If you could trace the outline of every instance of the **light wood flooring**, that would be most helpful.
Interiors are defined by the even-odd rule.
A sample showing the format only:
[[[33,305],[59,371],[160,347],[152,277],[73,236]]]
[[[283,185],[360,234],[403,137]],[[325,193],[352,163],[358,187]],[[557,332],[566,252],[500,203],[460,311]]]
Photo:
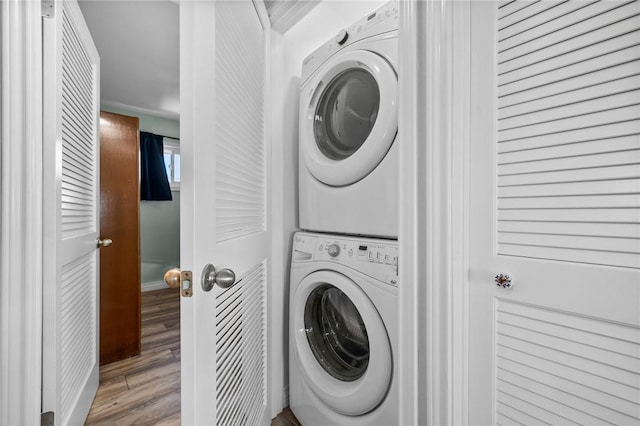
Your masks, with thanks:
[[[105,365],[100,368],[100,385],[85,424],[90,425],[180,425],[180,310],[179,289],[164,289],[142,293],[142,353],[137,356]],[[301,426],[291,411],[287,406],[272,422],[271,426]]]
[[[142,293],[142,350],[140,355],[105,365],[100,368],[100,386],[86,421],[87,425],[107,424],[124,426],[137,424],[154,425],[180,425],[180,302],[178,289],[164,289]]]
[[[271,426],[301,426],[301,425],[289,407],[286,407],[276,418],[272,419]]]

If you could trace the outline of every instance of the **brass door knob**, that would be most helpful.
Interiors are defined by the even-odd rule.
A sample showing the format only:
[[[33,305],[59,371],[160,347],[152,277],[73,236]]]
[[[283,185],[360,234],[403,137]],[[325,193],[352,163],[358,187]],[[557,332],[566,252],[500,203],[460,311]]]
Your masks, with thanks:
[[[97,247],[109,247],[113,242],[111,239],[107,238],[103,239],[97,239]]]
[[[166,272],[164,276],[164,280],[167,286],[171,288],[180,288],[181,272],[179,268],[172,268]]]

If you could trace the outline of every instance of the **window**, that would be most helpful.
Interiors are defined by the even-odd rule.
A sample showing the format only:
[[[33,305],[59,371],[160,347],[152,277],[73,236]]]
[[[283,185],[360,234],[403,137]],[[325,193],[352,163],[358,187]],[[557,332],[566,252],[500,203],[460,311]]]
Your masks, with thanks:
[[[167,175],[171,190],[179,190],[180,188],[181,165],[180,158],[180,153],[179,140],[165,137],[163,141],[164,149],[164,161]]]

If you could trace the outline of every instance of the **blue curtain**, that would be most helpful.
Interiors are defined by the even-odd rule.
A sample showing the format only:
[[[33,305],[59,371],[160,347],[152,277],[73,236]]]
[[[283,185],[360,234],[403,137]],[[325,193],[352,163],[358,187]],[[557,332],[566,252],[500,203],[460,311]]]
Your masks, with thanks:
[[[172,196],[166,172],[164,160],[163,140],[163,136],[145,132],[140,132],[141,168],[141,186],[140,188],[141,200],[163,201],[172,200]]]

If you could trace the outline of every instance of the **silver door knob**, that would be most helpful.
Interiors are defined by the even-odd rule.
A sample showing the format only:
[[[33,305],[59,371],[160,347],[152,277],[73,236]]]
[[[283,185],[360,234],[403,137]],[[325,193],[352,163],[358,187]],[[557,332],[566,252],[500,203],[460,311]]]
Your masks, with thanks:
[[[113,242],[111,239],[107,238],[103,239],[97,239],[97,247],[109,247]]]
[[[203,269],[201,281],[202,289],[207,292],[211,290],[215,284],[224,289],[231,287],[235,282],[236,277],[234,272],[230,269],[226,268],[217,271],[213,265],[207,264]]]

